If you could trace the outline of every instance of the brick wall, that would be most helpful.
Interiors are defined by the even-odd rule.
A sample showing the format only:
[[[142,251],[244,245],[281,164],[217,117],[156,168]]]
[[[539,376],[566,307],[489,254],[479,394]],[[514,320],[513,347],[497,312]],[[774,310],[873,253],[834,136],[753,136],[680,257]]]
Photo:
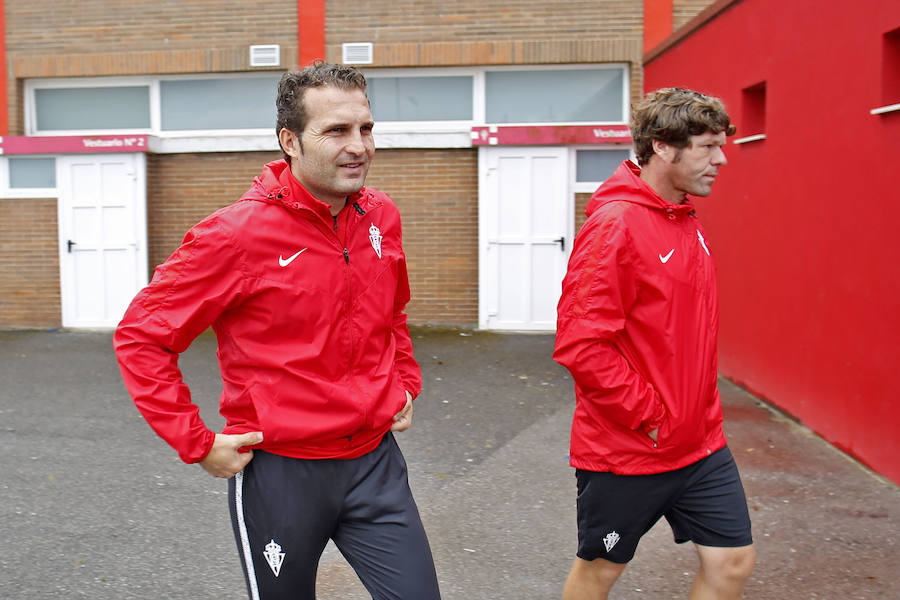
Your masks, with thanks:
[[[0,199],[0,286],[0,327],[55,327],[61,325],[60,279],[58,249],[57,200],[53,199]]]
[[[328,0],[327,5],[327,44],[353,41],[358,42],[367,41],[384,43],[481,41],[528,40],[554,39],[560,42],[605,37],[640,37],[643,20],[643,2],[639,0],[575,0],[562,3],[543,0],[519,0],[507,3],[472,0],[457,0],[453,2],[438,2],[418,0],[374,0],[364,3],[353,0]]]
[[[413,299],[408,308],[411,323],[423,324],[472,325],[477,323],[478,281],[477,206],[477,150],[379,150],[366,184],[388,193],[400,208],[404,226],[404,245],[408,258]],[[211,212],[236,200],[244,193],[265,162],[281,157],[279,153],[253,153],[148,155],[148,252],[151,269],[166,259],[179,244],[186,230]]]
[[[476,325],[478,295],[477,150],[458,150],[378,150],[367,184],[390,194],[400,209],[404,224],[404,244],[408,257],[413,298],[407,310],[414,324]],[[278,152],[148,155],[148,254],[151,271],[177,247],[188,228],[213,211],[238,199],[265,162],[281,157]],[[56,199],[0,200],[0,312],[0,326],[51,327],[61,325]]]
[[[208,153],[161,155],[149,154],[147,162],[147,206],[148,256],[151,271],[168,257],[179,245],[188,229],[210,213],[237,200],[250,186],[254,177],[260,173],[263,164],[282,157],[280,152],[250,152],[246,153]]]
[[[716,0],[673,0],[673,31],[676,31],[704,9]]]
[[[372,0],[363,4],[353,0],[328,0],[327,5],[326,34],[326,54],[329,61],[341,61],[341,43],[354,42],[373,42],[374,67],[393,67],[626,62],[630,64],[633,98],[639,98],[642,88],[642,50],[643,4],[642,0],[597,0],[560,3],[541,0],[520,0],[506,5],[472,0],[438,3],[415,0]]]
[[[378,150],[366,184],[388,193],[399,207],[404,225],[404,248],[407,255],[412,295],[408,311],[410,323],[476,326],[478,318],[478,182],[476,149],[452,150]]]
[[[95,0],[89,3],[65,0],[55,3],[53,10],[29,0],[9,0],[5,2],[9,135],[23,134],[22,81],[31,78],[224,72],[249,70],[249,44],[281,44],[283,68],[297,68],[297,5],[295,0],[249,3],[232,0],[160,0],[150,3]],[[326,58],[339,62],[342,42],[375,42],[375,67],[629,62],[634,100],[642,93],[642,0],[599,0],[556,3],[539,0],[518,0],[508,5],[468,0],[440,4],[418,0],[329,0],[326,4]],[[678,11],[691,17],[711,0],[674,0]]]
[[[586,220],[585,209],[593,193],[594,192],[588,193],[575,193],[575,232],[578,233]]]
[[[270,0],[264,3],[239,0],[158,0],[151,2],[125,2],[117,0],[58,0],[49,7],[47,3],[25,0],[5,0],[7,52],[33,55],[118,53],[125,51],[131,53],[247,46],[253,44],[296,42],[297,22],[297,0]]]
[[[254,44],[281,44],[282,69],[297,67],[297,2],[292,0],[251,3],[234,0],[159,0],[152,2],[122,2],[114,0],[63,0],[53,3],[51,11],[46,3],[23,0],[6,0],[5,6],[10,136],[23,134],[22,80],[32,78],[225,72],[249,70],[249,45]]]
[[[28,78],[227,72],[249,70],[248,45],[262,43],[282,44],[282,65],[296,68],[296,1],[284,0],[262,4],[223,0],[159,0],[153,3],[60,0],[53,9],[25,0],[5,1],[10,134],[23,134],[23,81]],[[642,0],[600,0],[551,3],[541,0],[519,0],[508,5],[467,0],[443,4],[424,0],[328,0],[326,7],[326,55],[329,60],[339,61],[341,42],[375,42],[375,67],[538,64],[620,62],[629,63],[632,100],[640,97],[644,80],[641,67],[643,10]],[[412,323],[471,324],[477,323],[477,152],[473,149],[453,150],[380,150],[368,183],[391,194],[403,213],[413,295],[409,310]],[[278,157],[278,153],[239,153],[148,155],[148,224],[150,265],[155,266],[169,255],[191,225],[215,209],[240,197],[265,161]],[[17,235],[20,225],[4,220],[1,236]],[[696,0],[674,0],[681,10],[701,10]],[[59,324],[58,290],[54,310],[53,324]],[[576,220],[581,223],[584,204],[579,204]],[[51,243],[56,244],[55,211]],[[58,288],[57,271],[51,281]]]

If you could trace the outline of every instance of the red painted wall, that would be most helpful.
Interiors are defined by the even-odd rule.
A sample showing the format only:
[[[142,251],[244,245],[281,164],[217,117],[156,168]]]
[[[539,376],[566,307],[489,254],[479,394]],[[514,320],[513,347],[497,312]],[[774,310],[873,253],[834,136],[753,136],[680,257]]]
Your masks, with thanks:
[[[743,107],[744,89],[765,81],[765,140],[725,148],[728,161],[710,197],[696,203],[717,260],[721,300],[720,367],[723,374],[777,405],[836,445],[900,484],[900,195],[898,191],[900,112],[872,115],[871,108],[900,102],[900,41],[885,34],[900,27],[900,1],[872,0],[863,7],[849,1],[793,0],[745,0],[733,3],[711,21],[660,54],[646,56],[645,89],[674,85],[690,87],[721,97],[738,128],[736,138],[757,133],[741,126],[760,117]]]
[[[644,0],[644,21],[643,36],[644,42],[643,49],[645,52],[651,49],[666,38],[672,33],[673,13],[673,5],[672,0]]]
[[[309,65],[317,59],[325,59],[325,0],[298,0],[298,65],[302,68]]]

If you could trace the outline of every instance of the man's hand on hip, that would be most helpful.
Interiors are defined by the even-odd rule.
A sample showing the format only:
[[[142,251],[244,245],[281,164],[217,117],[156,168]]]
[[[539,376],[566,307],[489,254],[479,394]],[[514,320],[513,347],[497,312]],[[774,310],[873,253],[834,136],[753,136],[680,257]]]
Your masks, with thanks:
[[[390,431],[404,431],[410,427],[413,415],[413,407],[412,396],[407,390],[406,392],[407,401],[403,409],[393,416],[393,422]]]
[[[207,455],[199,464],[209,473],[215,477],[230,478],[242,470],[253,458],[252,450],[242,453],[238,452],[241,447],[262,443],[263,437],[262,432],[250,432],[238,435],[216,434],[213,446]]]

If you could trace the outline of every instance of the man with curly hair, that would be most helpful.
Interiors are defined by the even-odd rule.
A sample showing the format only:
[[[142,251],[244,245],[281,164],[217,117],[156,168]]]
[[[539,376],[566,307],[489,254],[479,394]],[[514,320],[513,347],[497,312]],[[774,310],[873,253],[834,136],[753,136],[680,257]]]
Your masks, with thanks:
[[[596,190],[587,207],[588,219],[576,238],[558,309],[558,330],[554,358],[569,369],[575,381],[576,406],[571,433],[570,462],[576,469],[577,488],[578,552],[563,591],[563,600],[604,600],[635,552],[640,539],[662,517],[667,518],[677,543],[694,542],[701,564],[689,596],[694,600],[738,600],[755,561],[747,503],[737,468],[726,443],[717,379],[718,306],[715,270],[711,248],[696,215],[690,196],[707,196],[726,159],[722,148],[735,130],[720,100],[690,90],[668,87],[651,93],[633,110],[631,129],[639,166],[627,160]]]

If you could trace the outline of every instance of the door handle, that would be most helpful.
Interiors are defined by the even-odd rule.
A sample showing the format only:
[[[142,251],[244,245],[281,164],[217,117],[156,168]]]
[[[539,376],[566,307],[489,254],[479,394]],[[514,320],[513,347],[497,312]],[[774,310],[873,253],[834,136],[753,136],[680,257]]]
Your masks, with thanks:
[[[67,240],[67,252],[70,253],[72,252],[72,247],[77,243],[71,240]]]
[[[565,238],[564,236],[557,239],[553,240],[555,244],[556,243],[560,244],[561,250],[561,251],[565,252]]]

